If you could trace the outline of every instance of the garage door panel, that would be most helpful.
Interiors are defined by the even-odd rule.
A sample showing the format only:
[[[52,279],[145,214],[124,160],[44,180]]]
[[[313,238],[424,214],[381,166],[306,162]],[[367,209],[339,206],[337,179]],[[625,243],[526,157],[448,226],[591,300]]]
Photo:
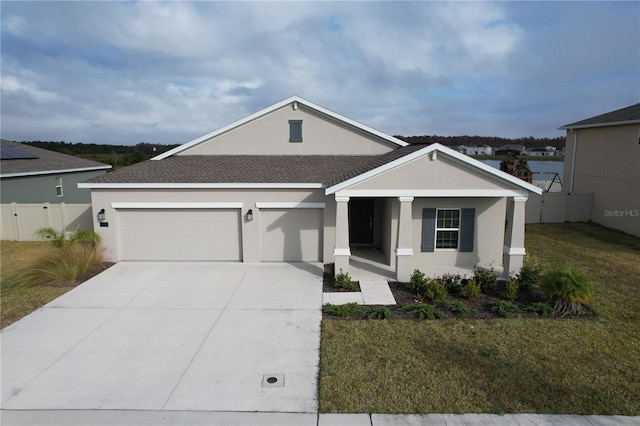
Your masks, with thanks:
[[[261,210],[262,232],[262,261],[309,261],[316,262],[322,259],[322,247],[323,209],[267,209]]]
[[[236,209],[128,209],[119,211],[119,237],[122,258],[126,260],[211,260],[234,261],[241,260],[241,244],[240,211]]]

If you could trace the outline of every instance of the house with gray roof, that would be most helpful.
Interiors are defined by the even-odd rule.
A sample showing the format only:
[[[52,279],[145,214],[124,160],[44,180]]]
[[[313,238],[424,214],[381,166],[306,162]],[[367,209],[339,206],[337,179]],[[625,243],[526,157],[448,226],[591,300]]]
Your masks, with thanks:
[[[593,194],[589,219],[596,223],[640,237],[640,103],[633,105],[565,125],[558,128],[566,131],[566,138],[564,168],[564,190],[570,195],[574,193],[589,193]]]
[[[335,270],[346,272],[363,262],[394,279],[407,281],[415,267],[432,276],[444,273],[469,273],[476,266],[492,267],[508,276],[519,271],[524,254],[524,206],[529,194],[542,192],[539,188],[437,143],[429,145],[409,144],[301,98],[294,96],[148,160],[78,185],[91,190],[95,229],[101,233],[109,260],[192,260],[258,262],[312,262],[335,263]]]
[[[6,140],[0,140],[0,187],[1,215],[0,238],[14,240],[34,240],[34,231],[41,227],[52,226],[60,230],[68,227],[91,226],[92,221],[77,219],[83,215],[88,218],[89,214],[88,206],[91,201],[90,191],[85,188],[78,188],[78,183],[104,175],[111,166],[106,164]]]

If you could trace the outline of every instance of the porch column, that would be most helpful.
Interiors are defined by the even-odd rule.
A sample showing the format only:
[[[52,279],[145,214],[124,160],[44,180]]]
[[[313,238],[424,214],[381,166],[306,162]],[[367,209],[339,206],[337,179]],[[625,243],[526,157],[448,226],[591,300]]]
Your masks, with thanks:
[[[525,237],[525,202],[528,200],[526,196],[509,198],[507,202],[507,226],[504,249],[504,262],[503,262],[505,278],[512,276],[519,272],[522,266],[525,253],[524,239]]]
[[[400,282],[408,282],[412,273],[413,259],[413,240],[412,211],[412,202],[415,197],[399,197],[400,207],[398,225],[398,235],[396,251],[396,279]]]
[[[334,256],[335,274],[339,274],[341,269],[343,273],[348,273],[349,269],[349,259],[351,254],[350,250],[349,241],[348,205],[349,200],[349,196],[336,196],[336,221],[335,230],[336,234],[334,250]]]

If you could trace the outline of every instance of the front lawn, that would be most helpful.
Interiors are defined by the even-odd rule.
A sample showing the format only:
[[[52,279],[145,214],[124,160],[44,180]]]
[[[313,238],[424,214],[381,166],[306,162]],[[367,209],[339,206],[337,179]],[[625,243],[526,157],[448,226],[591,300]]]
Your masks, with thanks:
[[[637,402],[640,389],[640,292],[636,278],[640,275],[640,239],[590,224],[559,224],[555,225],[527,225],[526,244],[528,253],[545,270],[558,266],[571,266],[584,270],[595,282],[594,300],[591,305],[597,317],[577,319],[539,318],[483,319],[322,321],[319,391],[320,412],[401,413],[514,413],[518,412],[639,415],[640,407]]]
[[[30,264],[33,260],[44,256],[55,250],[49,242],[31,242],[1,241],[0,246],[0,263],[1,267],[0,304],[1,311],[0,322],[0,329],[7,326],[70,290],[73,287],[45,286],[12,288],[11,278],[12,274]]]

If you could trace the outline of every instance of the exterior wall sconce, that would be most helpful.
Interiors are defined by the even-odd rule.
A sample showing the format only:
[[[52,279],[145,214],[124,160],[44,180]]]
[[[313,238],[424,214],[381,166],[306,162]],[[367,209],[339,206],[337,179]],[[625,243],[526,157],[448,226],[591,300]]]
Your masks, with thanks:
[[[246,215],[247,222],[248,221],[252,221],[253,219],[253,213],[252,209],[249,209]]]
[[[98,212],[97,217],[97,218],[99,222],[103,222],[106,220],[105,209],[102,209]]]

